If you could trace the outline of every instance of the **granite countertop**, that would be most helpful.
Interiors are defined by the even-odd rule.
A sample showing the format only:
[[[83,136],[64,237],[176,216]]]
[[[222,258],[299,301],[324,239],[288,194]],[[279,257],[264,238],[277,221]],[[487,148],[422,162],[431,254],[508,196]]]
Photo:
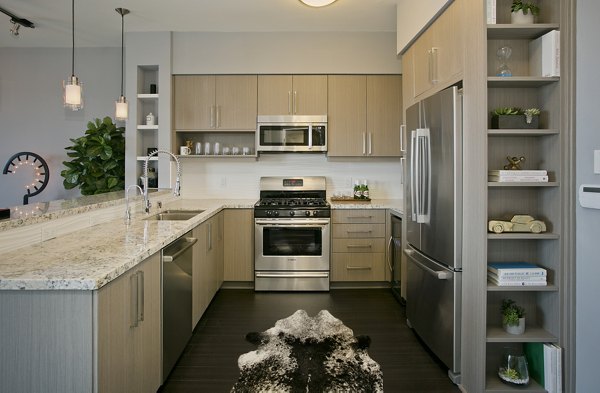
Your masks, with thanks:
[[[0,263],[0,290],[97,290],[124,273],[225,208],[253,208],[255,200],[227,199],[212,200],[178,199],[164,205],[162,209],[204,210],[204,212],[187,221],[167,221],[143,220],[146,216],[142,214],[135,214],[128,225],[121,219],[97,225],[27,247],[4,253]],[[333,209],[362,209],[369,208],[388,209],[397,214],[402,214],[402,200],[397,199],[373,200],[369,203],[331,203]],[[88,209],[87,205],[81,209]]]
[[[112,221],[36,244],[32,246],[5,253],[0,261],[0,290],[94,290],[100,288],[135,266],[187,232],[225,208],[252,208],[256,200],[179,200],[165,205],[163,209],[206,210],[188,221],[167,221],[145,220],[143,214],[134,215],[128,225],[121,219]]]

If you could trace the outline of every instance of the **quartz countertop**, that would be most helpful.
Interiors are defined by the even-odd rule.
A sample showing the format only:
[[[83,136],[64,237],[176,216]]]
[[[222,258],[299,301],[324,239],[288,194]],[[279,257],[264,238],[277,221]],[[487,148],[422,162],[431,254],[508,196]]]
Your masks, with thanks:
[[[252,208],[257,200],[241,199],[224,199],[214,200],[178,199],[164,205],[162,210],[173,209],[205,211],[186,221],[169,221],[143,220],[147,216],[142,213],[134,214],[128,225],[121,219],[97,225],[30,246],[4,253],[0,263],[0,290],[96,290],[118,277],[161,249],[222,210],[228,208]],[[331,203],[332,209],[390,209],[394,214],[402,215],[402,199],[375,199],[368,203]]]
[[[134,215],[128,225],[121,219],[101,224],[20,249],[5,253],[0,261],[0,290],[94,290],[100,288],[135,266],[187,232],[225,208],[252,208],[256,200],[203,200],[181,199],[165,205],[162,209],[206,210],[188,221],[167,221],[145,220],[145,214]]]

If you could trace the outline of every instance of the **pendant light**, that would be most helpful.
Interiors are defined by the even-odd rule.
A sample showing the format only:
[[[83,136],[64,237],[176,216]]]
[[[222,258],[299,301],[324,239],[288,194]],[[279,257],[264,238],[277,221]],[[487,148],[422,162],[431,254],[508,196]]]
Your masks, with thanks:
[[[63,98],[64,106],[74,111],[79,110],[83,108],[83,92],[81,83],[74,73],[74,48],[75,44],[74,9],[74,0],[72,0],[72,70],[71,77],[63,82]]]
[[[303,3],[309,6],[314,7],[321,7],[329,5],[336,1],[337,0],[299,0]]]
[[[115,104],[115,118],[122,121],[126,120],[128,116],[128,104],[125,97],[123,93],[124,62],[124,16],[131,12],[127,9],[123,8],[116,8],[115,11],[121,15],[121,67],[121,94],[119,98]]]

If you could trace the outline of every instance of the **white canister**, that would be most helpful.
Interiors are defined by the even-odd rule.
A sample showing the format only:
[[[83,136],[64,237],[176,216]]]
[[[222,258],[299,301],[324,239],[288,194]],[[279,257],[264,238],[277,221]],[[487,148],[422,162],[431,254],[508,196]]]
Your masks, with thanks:
[[[202,154],[202,143],[200,142],[196,142],[195,145],[195,149],[194,153],[195,155],[199,155]]]
[[[211,149],[211,144],[209,142],[205,142],[204,147],[204,155],[210,155]]]
[[[214,149],[213,154],[215,155],[219,155],[220,153],[220,144],[219,142],[215,142],[214,145]]]
[[[151,111],[146,117],[146,125],[155,125],[155,117]]]

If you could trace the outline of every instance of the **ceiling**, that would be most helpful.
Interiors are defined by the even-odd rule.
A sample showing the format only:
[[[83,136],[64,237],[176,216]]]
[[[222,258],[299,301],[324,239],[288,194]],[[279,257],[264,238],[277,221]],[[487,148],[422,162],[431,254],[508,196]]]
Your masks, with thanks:
[[[120,17],[114,9],[118,7],[127,8],[132,12],[125,17],[125,32],[162,31],[187,32],[192,31],[230,32],[275,32],[279,31],[298,32],[308,31],[367,32],[394,32],[396,28],[396,3],[403,0],[340,0],[325,8],[310,8],[297,0],[99,0],[75,0],[75,45],[80,47],[99,46],[120,46]],[[71,45],[71,0],[0,0],[0,7],[35,24],[35,29],[21,27],[17,38],[11,35],[9,17],[0,13],[0,47],[67,47]]]

